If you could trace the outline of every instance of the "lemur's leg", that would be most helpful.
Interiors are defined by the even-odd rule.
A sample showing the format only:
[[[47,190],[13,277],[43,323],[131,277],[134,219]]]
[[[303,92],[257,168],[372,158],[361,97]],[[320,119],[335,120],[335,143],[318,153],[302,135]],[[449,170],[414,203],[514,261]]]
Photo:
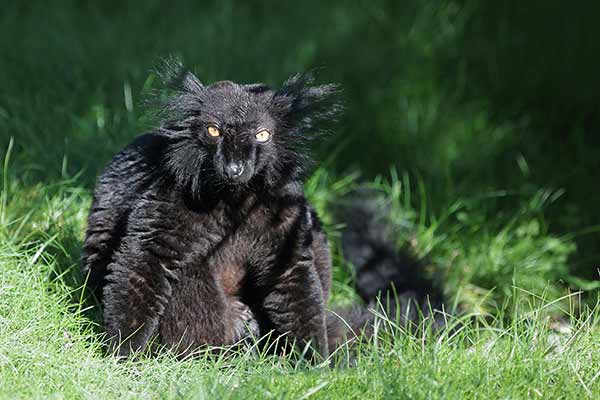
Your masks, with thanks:
[[[104,317],[107,331],[112,338],[113,348],[118,349],[118,354],[127,355],[133,350],[143,349],[153,337],[157,338],[157,343],[173,349],[182,354],[188,353],[203,345],[213,345],[218,346],[235,344],[246,338],[259,337],[258,324],[249,307],[234,297],[226,295],[217,281],[209,276],[202,280],[191,279],[180,277],[166,266],[143,254],[139,255],[133,260],[125,254],[119,254],[118,261],[109,266],[110,272],[104,295]],[[121,261],[129,261],[126,267]]]
[[[163,316],[159,329],[161,344],[174,348],[180,354],[187,354],[204,345],[219,346],[225,346],[239,343],[243,339],[260,337],[258,324],[254,315],[248,306],[240,301],[237,297],[228,295],[219,282],[213,275],[207,273],[203,280],[184,278],[173,284],[173,300]]]
[[[219,274],[222,268],[215,268],[208,255],[211,251],[211,243],[218,247],[218,238],[202,238],[181,229],[183,222],[172,214],[172,203],[149,196],[137,205],[129,220],[127,236],[123,238],[120,248],[113,257],[113,262],[108,266],[107,283],[104,289],[103,304],[106,329],[119,353],[125,355],[134,350],[144,349],[151,337],[156,337],[158,343],[182,352],[192,350],[201,345],[227,345],[232,344],[252,334],[258,335],[258,325],[250,309],[239,301],[235,294],[223,287],[225,282]],[[189,253],[195,248],[204,248],[203,252]],[[201,240],[206,246],[194,246]]]

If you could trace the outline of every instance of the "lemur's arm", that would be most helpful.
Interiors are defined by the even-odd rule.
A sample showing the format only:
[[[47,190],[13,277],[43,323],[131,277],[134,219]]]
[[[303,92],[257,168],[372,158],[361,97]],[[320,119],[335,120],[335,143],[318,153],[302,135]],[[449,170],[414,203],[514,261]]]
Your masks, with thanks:
[[[301,351],[310,342],[312,349],[317,351],[323,358],[328,357],[329,352],[326,334],[325,306],[321,287],[318,276],[312,264],[312,260],[307,259],[297,263],[286,272],[270,289],[263,302],[263,310],[278,333],[295,341]]]
[[[144,349],[148,342],[158,331],[159,321],[168,305],[172,295],[171,283],[178,278],[172,271],[178,257],[173,252],[177,238],[172,237],[174,220],[164,217],[168,212],[168,203],[145,198],[135,205],[129,219],[127,232],[107,269],[106,282],[103,293],[104,317],[107,332],[111,339],[113,349],[120,355],[127,355],[132,351]],[[160,231],[162,235],[156,235]]]
[[[286,234],[282,236],[283,243],[276,260],[270,284],[267,288],[262,307],[267,317],[278,333],[296,341],[302,351],[309,341],[312,349],[317,351],[321,357],[326,358],[329,354],[326,332],[325,304],[329,286],[329,260],[321,250],[317,255],[314,248],[315,242],[312,219],[310,214],[304,206],[298,212],[294,213],[286,230]],[[320,245],[324,244],[319,236]]]

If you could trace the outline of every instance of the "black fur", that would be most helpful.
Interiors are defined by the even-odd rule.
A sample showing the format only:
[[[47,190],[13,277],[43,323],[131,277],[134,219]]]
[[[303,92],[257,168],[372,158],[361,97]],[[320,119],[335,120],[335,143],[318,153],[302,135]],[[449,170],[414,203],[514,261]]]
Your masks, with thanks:
[[[205,344],[222,345],[232,344],[250,336],[259,337],[272,331],[274,337],[283,335],[302,345],[310,341],[322,356],[328,356],[330,346],[338,344],[349,333],[332,315],[326,317],[325,306],[329,295],[331,276],[329,247],[315,211],[303,195],[303,181],[309,162],[305,142],[323,129],[339,110],[335,103],[336,85],[314,86],[310,75],[292,76],[278,91],[261,84],[242,85],[227,81],[205,86],[190,72],[176,64],[169,67],[165,78],[172,89],[170,95],[160,103],[160,122],[155,130],[139,137],[113,158],[97,181],[82,257],[82,272],[102,303],[105,328],[112,340],[112,346],[121,356],[147,347],[151,340],[185,354]],[[352,318],[353,327],[360,330],[370,320],[362,310],[341,313]],[[269,141],[260,144],[254,136],[262,128],[272,133]],[[218,137],[209,136],[208,126],[217,127],[222,134]],[[237,164],[235,177],[231,173],[231,164]]]
[[[423,262],[413,255],[411,250],[407,248],[399,251],[397,245],[392,239],[398,232],[389,223],[390,206],[388,201],[374,191],[363,189],[349,194],[342,205],[338,210],[338,218],[347,225],[342,233],[342,247],[345,258],[352,263],[355,270],[356,285],[358,293],[365,302],[371,301],[380,293],[385,294],[392,289],[398,294],[406,293],[419,304],[426,303],[428,299],[437,303],[441,296],[433,281],[425,277]]]
[[[392,238],[399,233],[389,222],[390,205],[382,196],[374,191],[363,189],[350,193],[337,210],[337,218],[346,225],[342,233],[342,248],[344,256],[353,265],[357,292],[368,307],[355,306],[338,311],[350,325],[354,332],[363,334],[368,337],[372,331],[374,314],[368,310],[384,311],[391,319],[399,318],[397,322],[409,329],[416,327],[421,318],[428,318],[432,320],[432,328],[436,330],[443,329],[445,324],[444,315],[440,311],[443,307],[443,295],[438,283],[425,276],[425,261],[415,256],[409,247],[399,250]],[[348,327],[338,320],[330,320],[328,327],[331,343],[338,342],[348,335]]]
[[[217,345],[233,344],[250,335],[259,336],[271,331],[276,335],[286,335],[302,344],[310,340],[323,357],[328,354],[326,335],[325,307],[330,285],[330,260],[328,246],[315,212],[304,196],[302,181],[309,161],[303,144],[337,111],[331,100],[337,89],[334,85],[312,86],[312,79],[305,75],[291,77],[278,91],[261,84],[241,85],[226,81],[204,86],[193,74],[176,65],[166,76],[176,90],[162,103],[160,124],[155,130],[138,138],[114,157],[98,180],[88,221],[88,228],[82,256],[82,272],[87,276],[88,284],[101,297],[106,332],[112,337],[113,347],[121,354],[146,347],[151,338],[184,354],[204,344]],[[273,134],[266,143],[259,143],[254,136],[262,128]],[[239,175],[232,178],[228,168],[233,162],[244,168]],[[222,134],[215,138],[207,134],[208,125],[218,127]]]

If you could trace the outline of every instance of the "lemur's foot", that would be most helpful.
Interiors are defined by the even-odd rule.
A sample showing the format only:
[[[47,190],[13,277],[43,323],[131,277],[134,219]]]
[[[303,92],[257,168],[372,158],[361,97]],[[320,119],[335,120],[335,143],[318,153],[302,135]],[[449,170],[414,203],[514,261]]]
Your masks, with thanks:
[[[233,311],[239,316],[237,317],[234,328],[234,343],[247,339],[251,340],[254,339],[258,340],[260,336],[259,327],[258,323],[254,315],[249,306],[236,299],[232,304]]]

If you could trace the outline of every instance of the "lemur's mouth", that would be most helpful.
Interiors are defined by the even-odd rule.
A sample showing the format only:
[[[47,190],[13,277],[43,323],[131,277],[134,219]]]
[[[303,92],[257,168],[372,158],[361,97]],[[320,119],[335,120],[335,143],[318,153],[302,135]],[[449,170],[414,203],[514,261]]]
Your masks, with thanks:
[[[243,175],[244,171],[244,165],[241,163],[237,163],[233,162],[228,164],[225,167],[225,173],[229,179],[231,179],[235,180],[239,178]]]
[[[240,162],[231,162],[223,167],[223,172],[222,170],[223,177],[227,184],[234,186],[248,182],[254,174],[254,169],[253,167]]]

